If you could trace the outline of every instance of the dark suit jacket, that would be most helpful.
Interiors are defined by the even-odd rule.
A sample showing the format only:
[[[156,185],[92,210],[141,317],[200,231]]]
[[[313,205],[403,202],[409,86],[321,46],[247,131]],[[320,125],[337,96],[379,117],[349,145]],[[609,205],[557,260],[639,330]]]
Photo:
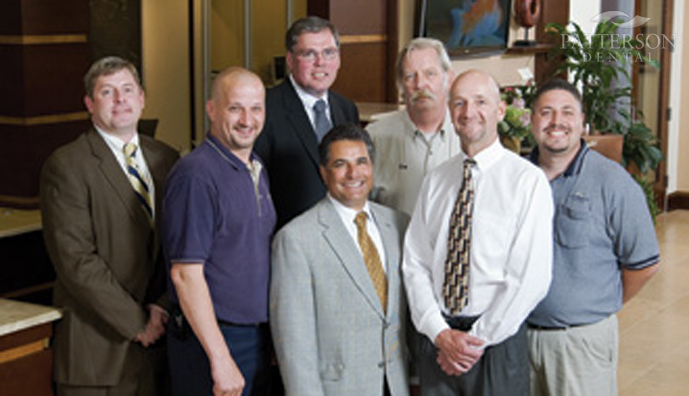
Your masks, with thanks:
[[[271,183],[271,192],[278,217],[277,228],[281,227],[294,217],[313,206],[325,196],[326,190],[319,171],[318,141],[312,125],[302,103],[288,77],[281,84],[268,90],[266,100],[266,124],[255,145],[255,150],[265,163]],[[349,123],[359,123],[359,112],[353,102],[329,90],[328,97],[333,126]]]
[[[118,384],[128,350],[137,334],[144,329],[147,321],[146,304],[153,302],[163,304],[165,279],[157,229],[153,231],[137,197],[122,169],[105,142],[97,132],[91,130],[53,153],[43,167],[40,186],[43,229],[46,246],[57,275],[53,304],[63,309],[63,319],[57,324],[54,343],[55,357],[55,379],[59,383],[81,386],[110,386]],[[156,210],[161,208],[165,180],[168,172],[178,157],[176,151],[164,144],[140,135],[141,147],[155,185]]]

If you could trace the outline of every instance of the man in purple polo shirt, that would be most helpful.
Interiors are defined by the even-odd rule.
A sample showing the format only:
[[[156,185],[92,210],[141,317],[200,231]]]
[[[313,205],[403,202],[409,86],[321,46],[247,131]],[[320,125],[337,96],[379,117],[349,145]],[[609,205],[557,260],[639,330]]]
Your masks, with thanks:
[[[171,298],[180,307],[170,322],[168,341],[173,395],[250,395],[261,384],[256,380],[268,367],[270,354],[268,330],[268,290],[270,259],[270,242],[276,219],[266,173],[259,158],[252,152],[254,142],[264,124],[265,91],[262,82],[255,74],[240,68],[229,68],[216,77],[206,109],[211,122],[210,133],[202,144],[179,162],[169,176],[164,202],[163,234],[165,250],[170,267],[169,272]]]

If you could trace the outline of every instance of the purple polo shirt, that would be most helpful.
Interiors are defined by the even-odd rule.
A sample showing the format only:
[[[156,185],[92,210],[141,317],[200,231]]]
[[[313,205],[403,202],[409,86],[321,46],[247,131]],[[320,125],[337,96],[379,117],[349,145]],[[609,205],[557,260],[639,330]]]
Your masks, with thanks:
[[[270,257],[270,244],[276,221],[276,216],[269,190],[269,181],[265,169],[261,171],[257,192],[248,167],[216,139],[209,134],[203,143],[177,163],[168,177],[162,212],[163,219],[162,236],[168,267],[173,263],[203,263],[205,276],[217,318],[224,321],[240,324],[266,322],[268,318],[268,304]],[[169,293],[172,300],[178,302],[174,285],[169,281]],[[259,158],[253,153],[252,160]]]

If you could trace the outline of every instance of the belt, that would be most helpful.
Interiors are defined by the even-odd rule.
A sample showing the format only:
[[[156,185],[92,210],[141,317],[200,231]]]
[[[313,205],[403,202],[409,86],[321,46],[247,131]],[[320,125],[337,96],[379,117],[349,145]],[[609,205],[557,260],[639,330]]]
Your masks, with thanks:
[[[588,324],[581,324],[562,326],[542,326],[529,323],[527,325],[529,329],[543,331],[562,331],[578,327],[585,326]]]
[[[445,315],[442,315],[447,323],[452,329],[461,331],[466,332],[470,331],[474,323],[478,320],[480,316],[457,316],[453,317]]]
[[[231,327],[243,327],[248,328],[252,327],[257,328],[267,324],[263,322],[257,323],[236,323],[222,320],[218,319],[217,321],[220,326]]]

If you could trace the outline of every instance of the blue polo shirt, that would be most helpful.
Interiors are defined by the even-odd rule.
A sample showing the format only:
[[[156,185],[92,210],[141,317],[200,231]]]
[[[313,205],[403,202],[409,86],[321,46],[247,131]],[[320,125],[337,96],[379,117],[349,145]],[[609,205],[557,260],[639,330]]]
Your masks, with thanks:
[[[617,312],[622,306],[622,292],[621,269],[642,269],[659,262],[659,250],[654,227],[642,190],[623,167],[587,147],[582,140],[582,147],[566,171],[551,182],[556,212],[553,227],[554,240],[553,275],[549,292],[530,315],[528,322],[534,325],[549,327],[562,327],[595,323]],[[534,163],[538,163],[538,149],[530,157]]]
[[[268,317],[269,270],[271,253],[270,244],[276,221],[276,216],[269,190],[269,183],[266,171],[261,171],[256,189],[249,168],[216,139],[209,134],[201,145],[179,161],[168,176],[163,206],[163,219],[162,234],[168,267],[173,263],[203,263],[205,276],[217,318],[224,321],[240,324],[267,322]],[[178,302],[174,285],[169,281],[169,293],[172,300]],[[258,160],[257,156],[252,153],[251,160]]]

